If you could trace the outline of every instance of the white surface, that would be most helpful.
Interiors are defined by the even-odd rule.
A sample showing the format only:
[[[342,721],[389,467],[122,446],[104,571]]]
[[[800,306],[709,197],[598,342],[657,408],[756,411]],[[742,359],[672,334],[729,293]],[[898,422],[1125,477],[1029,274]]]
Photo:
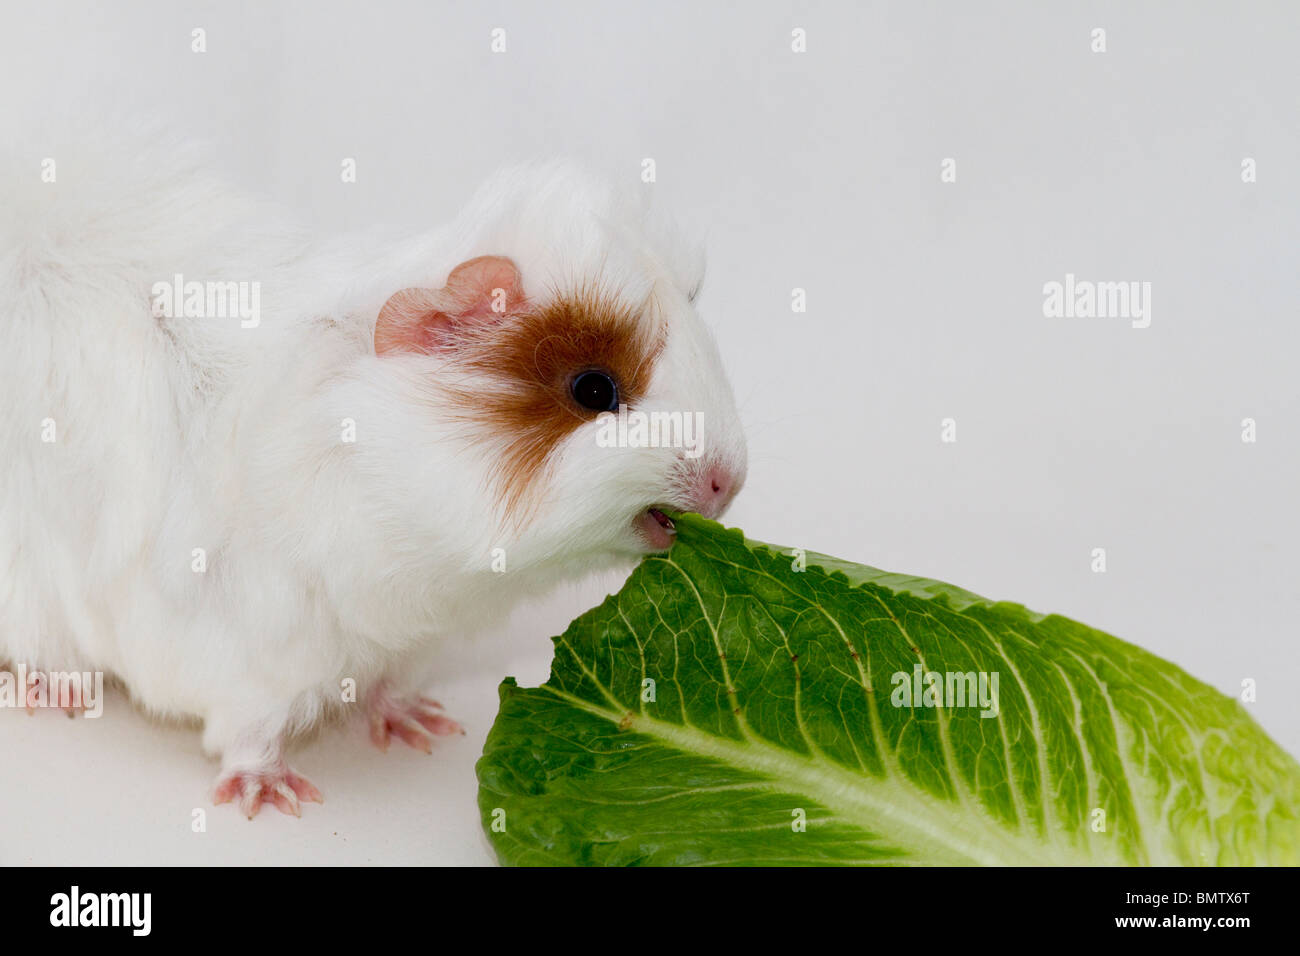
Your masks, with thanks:
[[[544,635],[560,632],[572,616],[571,610],[595,603],[605,592],[587,587],[587,598],[568,592],[528,612],[531,623],[514,628],[535,638],[528,647],[490,634],[451,653],[443,678],[431,689],[449,713],[464,724],[467,736],[442,738],[431,757],[395,741],[386,754],[371,746],[362,719],[325,731],[291,756],[291,764],[324,791],[324,804],[306,804],[300,821],[267,806],[250,822],[229,805],[213,807],[207,794],[218,767],[199,753],[197,730],[154,723],[133,709],[119,690],[109,694],[101,719],[68,718],[55,711],[0,711],[0,747],[7,771],[0,785],[0,865],[118,865],[123,864],[478,865],[495,859],[480,826],[473,769],[497,710],[497,684],[509,672],[531,686],[546,680],[551,656]]]
[[[1229,694],[1258,681],[1253,713],[1283,746],[1300,753],[1299,514],[1297,265],[1300,9],[1288,4],[1037,4],[655,3],[170,4],[90,5],[41,2],[6,11],[0,35],[0,108],[6,137],[68,102],[168,116],[176,127],[220,143],[212,162],[324,228],[445,220],[489,170],[504,161],[569,153],[634,182],[644,156],[656,158],[663,199],[708,230],[711,268],[701,306],[718,331],[750,433],[750,482],[729,517],[753,536],[950,581],[986,595],[1064,613],[1150,648]],[[327,795],[298,821],[267,811],[252,823],[203,799],[215,768],[200,756],[195,731],[155,726],[114,700],[100,722],[0,712],[0,863],[482,863],[492,859],[478,827],[472,768],[496,708],[495,684],[508,673],[529,684],[545,678],[549,637],[606,591],[592,582],[449,654],[445,679],[432,689],[471,732],[428,758],[411,751],[371,752],[360,727],[324,735],[293,760]],[[1042,286],[1070,272],[1087,279],[1153,282],[1153,324],[1042,317]],[[342,157],[358,158],[359,183],[338,182]],[[789,52],[792,27],[808,29],[809,53]],[[489,53],[491,28],[506,28],[509,53]],[[190,53],[190,30],[206,28],[209,53]],[[793,287],[808,289],[809,312],[790,313]],[[939,442],[939,421],[957,419],[958,443]],[[1107,548],[1108,573],[1090,572],[1091,548]],[[1089,31],[1107,29],[1108,53],[1090,53]],[[958,182],[939,182],[942,158],[957,158]],[[1258,444],[1240,442],[1240,421],[1258,420]],[[1239,181],[1244,156],[1258,160],[1259,182]],[[207,834],[190,832],[192,809],[207,808]]]

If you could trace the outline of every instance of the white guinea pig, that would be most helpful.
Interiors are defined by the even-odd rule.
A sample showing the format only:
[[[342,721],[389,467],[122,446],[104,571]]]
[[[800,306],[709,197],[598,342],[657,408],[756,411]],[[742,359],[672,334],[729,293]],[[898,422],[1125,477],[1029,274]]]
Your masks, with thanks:
[[[496,623],[526,594],[671,544],[671,509],[720,515],[745,479],[746,453],[731,391],[711,338],[691,305],[701,280],[701,257],[642,203],[564,164],[510,170],[491,179],[452,225],[411,239],[356,235],[322,242],[284,223],[280,214],[203,173],[191,152],[56,154],[57,175],[43,178],[39,156],[5,170],[0,204],[0,662],[46,672],[101,671],[117,677],[144,709],[202,720],[205,748],[223,760],[214,799],[235,801],[251,817],[265,801],[290,814],[321,793],[285,764],[286,741],[349,707],[340,688],[354,681],[378,746],[394,737],[427,751],[434,735],[461,730],[415,687],[442,640]]]

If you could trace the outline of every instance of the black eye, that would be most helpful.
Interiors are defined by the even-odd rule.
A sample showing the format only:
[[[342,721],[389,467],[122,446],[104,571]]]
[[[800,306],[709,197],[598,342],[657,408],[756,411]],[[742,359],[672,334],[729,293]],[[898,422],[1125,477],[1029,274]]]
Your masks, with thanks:
[[[582,372],[573,379],[570,387],[573,398],[582,407],[598,412],[617,411],[619,404],[618,388],[612,377],[602,371],[593,371]]]

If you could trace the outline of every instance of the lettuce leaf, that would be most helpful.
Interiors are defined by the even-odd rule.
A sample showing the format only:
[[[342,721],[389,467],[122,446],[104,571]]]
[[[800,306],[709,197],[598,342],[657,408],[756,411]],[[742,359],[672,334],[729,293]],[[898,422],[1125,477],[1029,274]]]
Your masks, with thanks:
[[[672,551],[644,559],[619,593],[579,618],[558,638],[549,681],[535,689],[501,684],[500,710],[477,767],[482,823],[501,861],[512,864],[694,865],[1235,865],[1300,863],[1300,765],[1269,738],[1238,703],[1144,650],[1076,622],[981,597],[944,583],[894,574],[810,553],[805,568],[786,549],[763,545],[697,516],[685,515]]]

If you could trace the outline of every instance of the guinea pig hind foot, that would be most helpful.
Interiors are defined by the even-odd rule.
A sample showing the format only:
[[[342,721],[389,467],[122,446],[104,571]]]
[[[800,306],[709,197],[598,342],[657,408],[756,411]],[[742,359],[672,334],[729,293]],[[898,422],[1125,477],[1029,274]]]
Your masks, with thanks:
[[[319,790],[305,778],[282,763],[274,767],[259,770],[233,769],[223,771],[217,782],[213,802],[218,805],[238,799],[240,811],[251,820],[257,814],[264,803],[272,804],[283,813],[301,817],[301,802],[323,803],[323,797]]]
[[[394,735],[410,747],[432,755],[434,737],[466,733],[460,724],[443,714],[441,705],[437,701],[421,696],[399,696],[391,694],[386,687],[380,687],[369,701],[368,714],[371,740],[376,747],[386,752]]]

